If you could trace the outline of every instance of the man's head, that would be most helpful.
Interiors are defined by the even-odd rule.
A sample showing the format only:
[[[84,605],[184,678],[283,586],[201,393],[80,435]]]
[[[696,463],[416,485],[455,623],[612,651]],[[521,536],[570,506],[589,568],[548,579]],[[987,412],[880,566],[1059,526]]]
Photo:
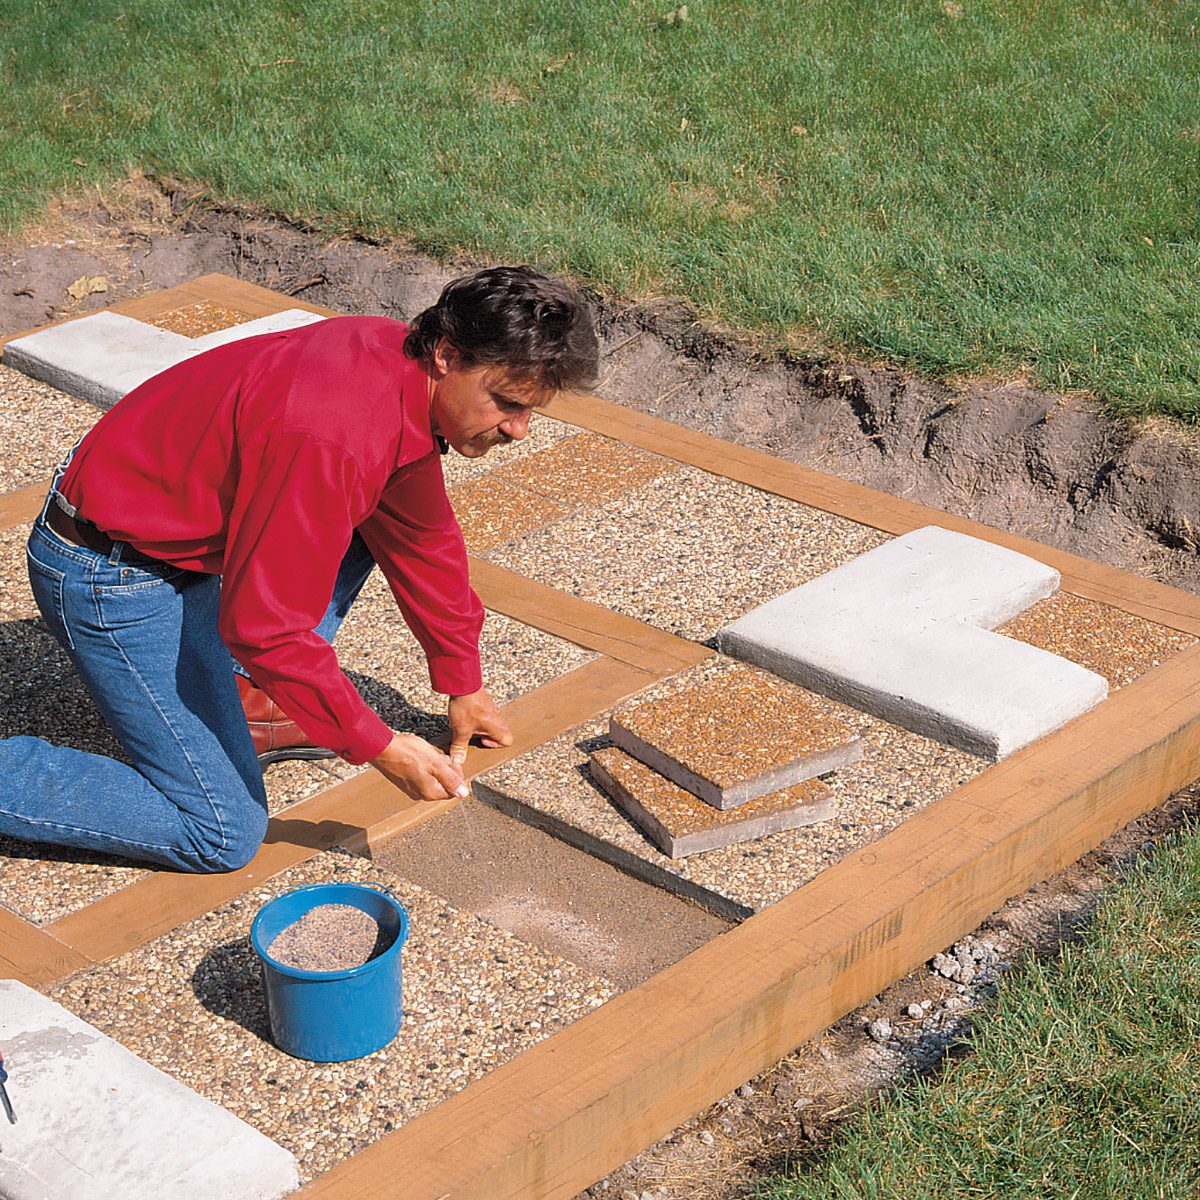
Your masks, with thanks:
[[[423,311],[410,325],[404,351],[424,364],[434,382],[432,413],[434,429],[461,453],[474,457],[485,453],[493,446],[525,437],[532,410],[560,391],[585,389],[594,382],[598,363],[598,343],[589,311],[569,285],[525,266],[486,268],[450,282],[435,305]]]

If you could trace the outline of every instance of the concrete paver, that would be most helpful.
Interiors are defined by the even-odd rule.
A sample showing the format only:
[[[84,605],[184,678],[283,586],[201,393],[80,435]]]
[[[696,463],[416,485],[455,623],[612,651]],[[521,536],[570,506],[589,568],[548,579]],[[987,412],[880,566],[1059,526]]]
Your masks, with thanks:
[[[984,757],[1000,759],[1085,712],[1107,696],[1106,679],[1063,658],[989,631],[1058,590],[1058,572],[1035,560],[987,542],[930,525],[905,535],[759,607],[725,628],[718,637],[722,650],[897,724]]]
[[[187,358],[226,343],[259,334],[295,327],[324,319],[305,310],[293,309],[216,331],[194,339],[122,315],[105,311],[45,329],[8,342],[4,350],[5,364],[76,397],[106,409],[146,380]]]
[[[272,1200],[296,1189],[300,1180],[293,1155],[241,1120],[144,1061],[46,997],[14,980],[0,981],[0,1038],[10,1075],[8,1088],[18,1123],[0,1126],[0,1196],[5,1200],[45,1200],[51,1196],[83,1200],[137,1200],[142,1197],[185,1196],[192,1200]]]
[[[673,696],[632,705],[613,713],[609,730],[613,744],[711,806],[728,810],[860,760],[862,743],[850,729],[814,708],[802,690],[764,672],[744,669],[719,676]]]

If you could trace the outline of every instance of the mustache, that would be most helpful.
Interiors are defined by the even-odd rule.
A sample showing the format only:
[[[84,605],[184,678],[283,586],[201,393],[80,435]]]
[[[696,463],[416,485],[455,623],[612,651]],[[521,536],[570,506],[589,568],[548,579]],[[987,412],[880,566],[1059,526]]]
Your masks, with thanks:
[[[515,439],[501,430],[495,429],[482,436],[478,439],[483,444],[489,447],[508,445],[512,443]]]

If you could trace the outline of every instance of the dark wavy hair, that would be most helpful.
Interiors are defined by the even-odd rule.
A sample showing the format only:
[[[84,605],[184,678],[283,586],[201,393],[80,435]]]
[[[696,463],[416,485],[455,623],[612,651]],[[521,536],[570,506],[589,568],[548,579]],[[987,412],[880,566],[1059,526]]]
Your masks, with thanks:
[[[585,389],[595,384],[599,353],[598,340],[589,308],[565,281],[547,276],[526,265],[485,268],[454,280],[445,287],[436,304],[421,313],[410,322],[403,350],[411,357],[428,364],[440,339],[445,337],[469,366],[501,366],[541,388],[553,391]]]

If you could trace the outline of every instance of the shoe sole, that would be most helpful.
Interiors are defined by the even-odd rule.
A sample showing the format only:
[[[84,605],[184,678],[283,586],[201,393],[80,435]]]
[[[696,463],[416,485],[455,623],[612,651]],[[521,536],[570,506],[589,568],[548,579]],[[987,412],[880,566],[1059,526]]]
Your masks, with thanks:
[[[261,767],[265,767],[277,762],[293,760],[304,761],[331,759],[338,757],[335,752],[324,748],[316,747],[293,747],[289,748],[281,748],[260,753],[257,757]]]

